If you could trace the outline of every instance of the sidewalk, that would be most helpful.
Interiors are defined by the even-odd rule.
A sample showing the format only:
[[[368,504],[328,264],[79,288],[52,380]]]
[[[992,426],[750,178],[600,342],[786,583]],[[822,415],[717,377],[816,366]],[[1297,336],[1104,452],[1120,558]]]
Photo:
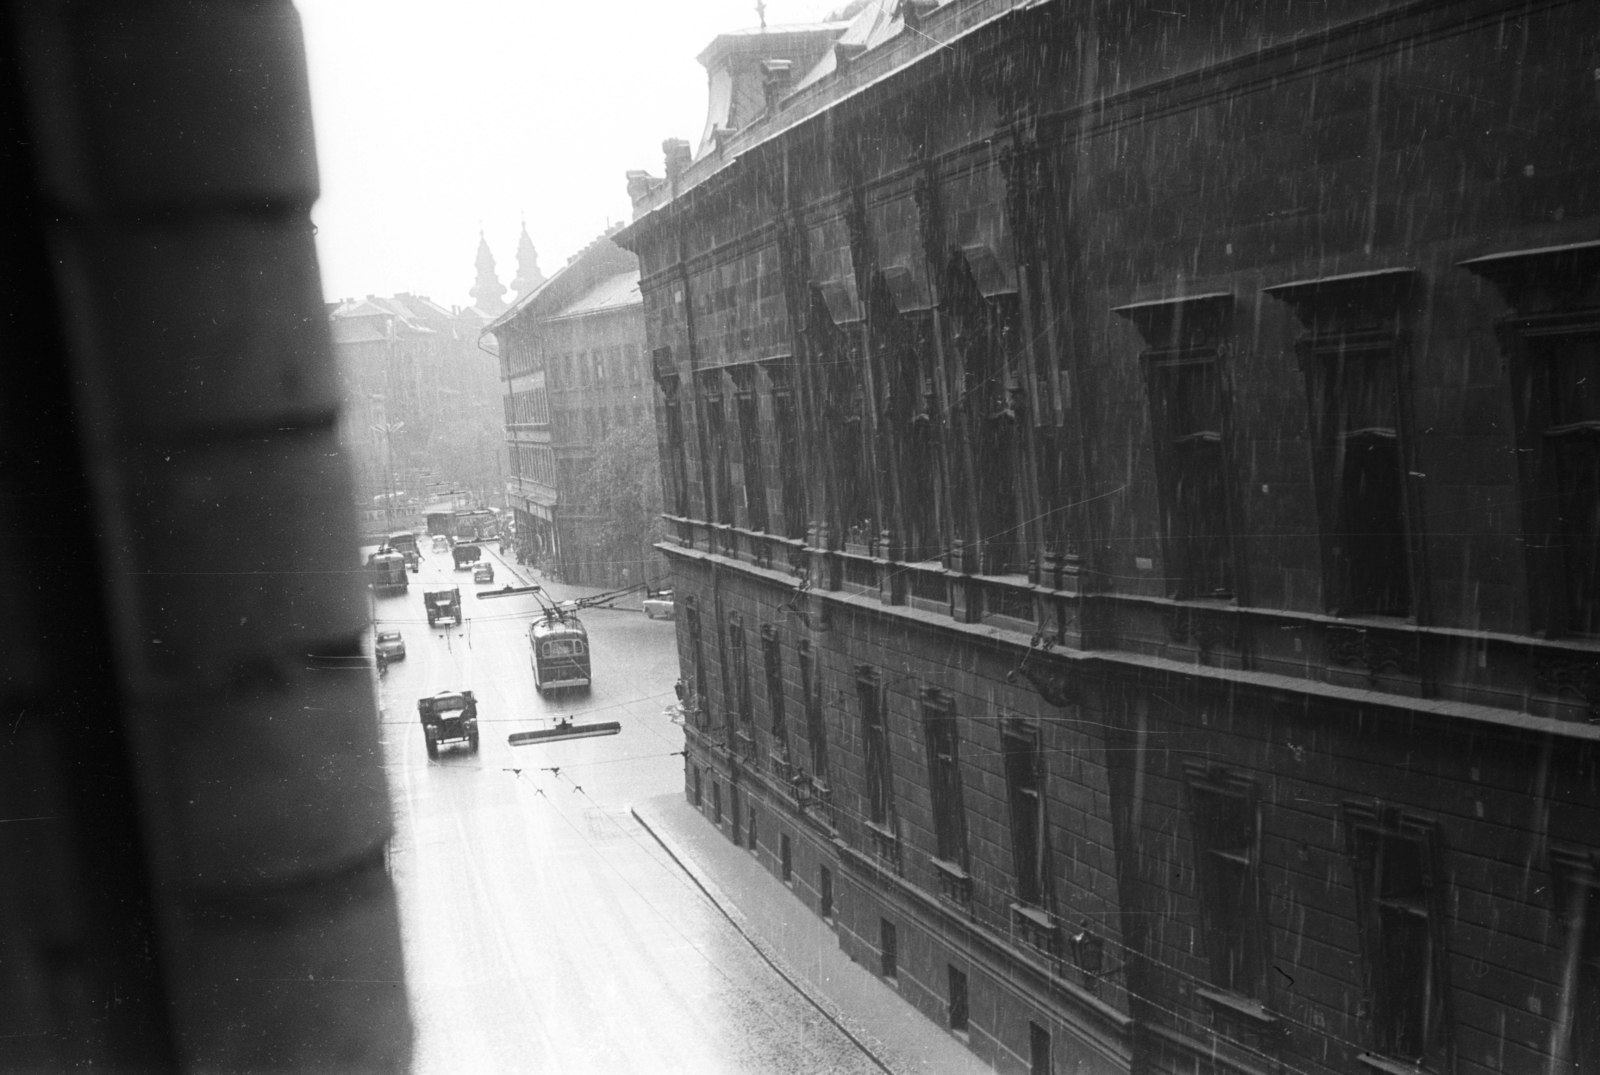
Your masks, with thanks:
[[[633,814],[771,965],[892,1075],[988,1075],[992,1070],[950,1034],[901,999],[895,991],[843,953],[832,930],[746,851],[732,844],[676,793],[649,799],[632,807]]]

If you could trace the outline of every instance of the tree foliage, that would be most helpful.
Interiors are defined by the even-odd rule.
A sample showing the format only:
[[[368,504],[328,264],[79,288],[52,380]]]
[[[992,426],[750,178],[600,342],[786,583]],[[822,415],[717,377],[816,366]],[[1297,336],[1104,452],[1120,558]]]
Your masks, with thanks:
[[[665,536],[661,520],[662,494],[657,441],[653,423],[646,422],[615,427],[598,444],[587,474],[588,511],[597,517],[595,532],[597,543],[609,559],[626,565],[647,555],[649,546]],[[633,579],[642,579],[641,565],[634,564]]]

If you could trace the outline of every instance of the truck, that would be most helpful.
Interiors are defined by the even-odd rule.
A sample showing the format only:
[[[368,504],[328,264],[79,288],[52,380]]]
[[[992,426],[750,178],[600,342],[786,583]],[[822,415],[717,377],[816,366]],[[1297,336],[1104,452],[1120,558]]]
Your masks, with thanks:
[[[478,546],[469,544],[460,544],[451,549],[451,553],[456,570],[467,570],[481,558],[481,550]]]
[[[385,545],[369,556],[367,562],[371,587],[376,596],[387,596],[406,593],[408,588],[407,566],[404,556]]]
[[[419,545],[415,533],[408,531],[402,531],[388,535],[387,544],[389,548],[403,556],[406,564],[413,571],[419,570],[421,558]]]
[[[472,691],[447,691],[418,699],[419,716],[423,727],[427,754],[430,759],[437,759],[442,745],[464,742],[469,753],[476,754],[479,749],[476,702]]]
[[[447,626],[457,626],[462,622],[460,588],[450,588],[441,590],[423,592],[425,609],[430,627]]]

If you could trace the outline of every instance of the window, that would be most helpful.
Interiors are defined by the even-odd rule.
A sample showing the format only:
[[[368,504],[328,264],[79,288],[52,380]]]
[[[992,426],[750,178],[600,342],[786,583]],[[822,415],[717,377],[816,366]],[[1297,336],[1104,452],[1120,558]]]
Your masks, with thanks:
[[[720,784],[713,779],[712,788],[713,822],[720,827],[722,820],[722,805]]]
[[[712,507],[714,521],[728,525],[734,524],[731,468],[727,444],[720,373],[712,372],[700,379],[701,401],[705,434],[712,467]]]
[[[758,823],[757,812],[753,804],[748,810],[747,849],[753,854],[758,854]]]
[[[790,837],[783,833],[780,837],[780,865],[781,879],[786,883],[790,883],[792,879],[792,851]]]
[[[1187,762],[1184,767],[1187,775],[1192,832],[1205,947],[1211,964],[1211,981],[1215,986],[1247,997],[1266,1000],[1257,874],[1259,831],[1257,803],[1254,784],[1203,763]]]
[[[1448,987],[1442,885],[1438,882],[1434,859],[1434,827],[1429,821],[1365,804],[1345,803],[1346,844],[1353,868],[1372,1044],[1375,1053],[1442,1071],[1449,1070],[1450,1048],[1446,1010]]]
[[[965,869],[967,865],[966,821],[963,804],[963,793],[958,754],[958,734],[955,714],[949,697],[938,690],[927,690],[923,696],[923,717],[927,748],[937,858]]]
[[[816,327],[814,344],[822,373],[821,434],[831,471],[827,479],[836,490],[837,517],[836,532],[841,540],[852,543],[865,543],[878,537],[879,528],[873,491],[870,446],[863,432],[867,405],[860,374],[864,367],[851,334],[841,329],[830,306],[830,299],[840,307],[839,317],[853,316],[848,288],[836,281],[813,286],[812,320]]]
[[[1166,554],[1172,594],[1178,597],[1206,596],[1227,597],[1233,594],[1233,552],[1231,547],[1224,445],[1224,395],[1215,352],[1181,352],[1174,354],[1148,353],[1146,369],[1166,544]]]
[[[692,768],[693,794],[693,805],[697,808],[702,807],[702,771],[697,765]]]
[[[883,714],[881,685],[875,670],[867,665],[858,666],[856,681],[865,755],[867,812],[870,822],[882,828],[891,828],[893,808],[889,748]]]
[[[1600,241],[1497,254],[1461,263],[1470,271],[1493,282],[1514,312],[1495,326],[1508,363],[1516,442],[1533,629],[1550,634],[1600,634],[1600,307],[1580,296],[1594,295],[1592,284],[1600,264]],[[1572,296],[1567,301],[1550,303],[1548,296]]]
[[[1047,838],[1046,807],[1043,782],[1043,760],[1038,730],[1021,721],[1013,720],[1002,734],[1005,773],[1011,828],[1014,875],[1018,902],[1043,907],[1048,893],[1049,848]]]
[[[970,496],[977,510],[969,517],[981,538],[979,549],[982,573],[1009,574],[1026,570],[1028,526],[1022,515],[1019,491],[1026,480],[1021,448],[1024,435],[1026,393],[1020,382],[1014,350],[1021,335],[1021,310],[1015,289],[997,288],[995,255],[985,246],[975,244],[952,254],[940,303],[954,327],[955,346],[963,376],[958,398],[972,433],[974,462],[979,481]]]
[[[969,1014],[968,983],[966,974],[952,965],[947,965],[947,1016],[949,1028],[960,1033],[969,1029]]]
[[[807,524],[802,452],[795,395],[787,361],[767,365],[771,395],[778,459],[778,474],[783,503],[783,533],[790,538],[804,538],[807,534]]]
[[[737,846],[741,841],[744,835],[743,822],[741,811],[741,799],[738,786],[730,784],[729,798],[730,814],[730,822],[729,837]]]
[[[745,635],[741,613],[734,612],[728,615],[728,628],[735,684],[739,732],[747,736],[751,734],[753,718],[751,687],[749,678]]]
[[[816,671],[813,649],[810,640],[802,639],[799,643],[799,656],[801,687],[805,710],[807,734],[810,748],[814,780],[825,788],[828,780],[828,750],[821,692],[821,683]]]
[[[769,527],[765,477],[762,461],[758,398],[754,390],[755,366],[742,366],[731,371],[736,387],[736,407],[739,425],[743,478],[748,524],[751,530],[766,531]]]
[[[1596,855],[1555,849],[1551,855],[1556,877],[1556,903],[1565,935],[1559,974],[1561,993],[1552,1028],[1551,1053],[1555,1061],[1550,1070],[1565,1075],[1597,1075],[1600,1071],[1600,879],[1597,875]]]
[[[915,562],[939,556],[940,544],[938,513],[941,492],[936,407],[931,407],[932,384],[922,368],[934,349],[928,334],[932,326],[929,318],[904,316],[901,307],[903,301],[909,309],[924,309],[921,297],[907,293],[914,290],[908,270],[891,268],[874,273],[870,291],[869,329],[876,365],[873,370],[881,424],[894,431],[888,445],[898,486],[896,500],[900,544],[905,560]]]
[[[1600,631],[1600,329],[1593,335],[1540,342],[1544,345],[1531,348],[1543,361],[1552,424],[1544,430],[1544,454],[1550,456],[1556,494],[1556,539],[1562,554],[1562,569],[1569,598],[1568,623],[1573,632],[1591,634]]]
[[[886,919],[880,919],[880,975],[886,979],[893,980],[897,979],[897,935],[895,925]]]
[[[781,646],[776,625],[765,624],[761,626],[762,651],[774,755],[786,758],[788,753],[781,660]]]
[[[830,869],[822,865],[819,869],[819,915],[826,919],[831,919],[834,913],[833,875]]]
[[[1030,1075],[1052,1075],[1051,1036],[1046,1029],[1030,1021]]]
[[[1406,554],[1394,352],[1389,344],[1365,347],[1346,341],[1336,350],[1319,356],[1326,394],[1322,410],[1322,449],[1329,459],[1331,534],[1339,612],[1403,616],[1410,612],[1410,586],[1405,568]]]
[[[700,615],[697,598],[691,595],[685,599],[685,621],[690,645],[694,680],[693,687],[694,696],[692,701],[698,724],[703,727],[710,717],[708,689]]]
[[[675,513],[681,517],[687,516],[689,512],[687,466],[678,377],[673,374],[659,377],[664,401],[664,414],[667,442],[667,464],[664,483]],[[662,359],[658,350],[658,363]],[[670,362],[670,351],[666,360]]]
[[[1408,467],[1401,377],[1405,355],[1398,321],[1414,274],[1409,268],[1304,281],[1265,289],[1266,293],[1294,305],[1298,316],[1308,330],[1295,344],[1306,379],[1312,429],[1314,471],[1323,531],[1326,602],[1334,614],[1408,616],[1413,611],[1405,478]]]

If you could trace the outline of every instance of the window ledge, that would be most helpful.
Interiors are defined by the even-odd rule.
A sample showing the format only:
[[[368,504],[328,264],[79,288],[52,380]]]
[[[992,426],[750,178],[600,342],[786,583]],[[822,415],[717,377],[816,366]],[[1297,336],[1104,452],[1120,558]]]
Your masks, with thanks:
[[[1359,1063],[1370,1070],[1385,1075],[1421,1075],[1428,1070],[1419,1064],[1369,1053],[1364,1053],[1356,1056]]]
[[[930,856],[930,861],[938,877],[941,896],[959,905],[965,906],[971,901],[972,883],[970,875],[956,863]]]
[[[1010,908],[1014,925],[1022,942],[1030,947],[1051,957],[1058,956],[1060,932],[1055,916],[1039,907],[1018,903],[1011,903]]]
[[[1250,1023],[1259,1030],[1268,1031],[1275,1029],[1280,1025],[1279,1017],[1267,1011],[1259,1001],[1226,991],[1197,987],[1194,991],[1196,996],[1221,1013]]]
[[[892,864],[898,860],[899,838],[895,830],[878,823],[867,821],[865,826],[870,835],[874,851],[878,857]]]
[[[1041,930],[1054,930],[1057,926],[1053,915],[1041,908],[1031,905],[1019,903],[1011,903],[1010,910],[1017,919]]]

